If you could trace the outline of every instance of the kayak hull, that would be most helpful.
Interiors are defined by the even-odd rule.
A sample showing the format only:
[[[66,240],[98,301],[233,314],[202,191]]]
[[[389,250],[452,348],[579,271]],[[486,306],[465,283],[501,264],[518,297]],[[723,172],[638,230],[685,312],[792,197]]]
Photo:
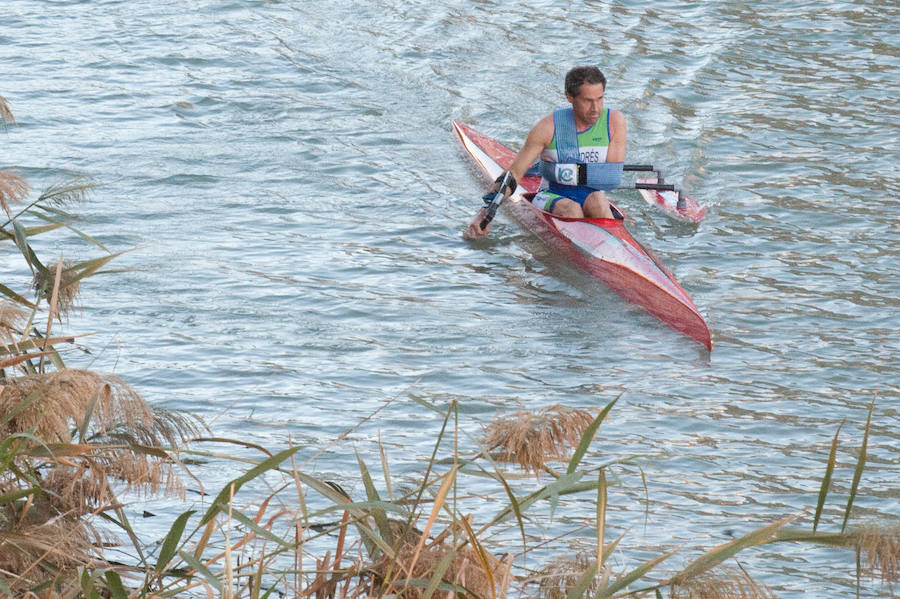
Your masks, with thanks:
[[[508,213],[558,254],[580,269],[599,279],[628,301],[641,307],[674,329],[686,335],[711,350],[712,343],[708,325],[691,299],[669,270],[657,260],[655,256],[632,237],[620,219],[568,219],[556,217],[534,206],[530,199],[540,183],[540,176],[526,176],[520,181],[517,189],[503,204]],[[489,178],[495,179],[513,162],[516,153],[506,146],[460,122],[454,121],[453,126],[467,152]],[[613,205],[613,212],[622,215],[621,211]]]

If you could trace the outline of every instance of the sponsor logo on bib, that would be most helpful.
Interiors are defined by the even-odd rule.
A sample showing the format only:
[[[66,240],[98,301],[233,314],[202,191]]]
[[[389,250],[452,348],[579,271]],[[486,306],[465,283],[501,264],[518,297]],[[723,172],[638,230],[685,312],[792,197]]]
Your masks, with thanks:
[[[570,164],[556,164],[555,174],[557,182],[561,184],[570,185],[577,185],[576,174],[574,166]]]

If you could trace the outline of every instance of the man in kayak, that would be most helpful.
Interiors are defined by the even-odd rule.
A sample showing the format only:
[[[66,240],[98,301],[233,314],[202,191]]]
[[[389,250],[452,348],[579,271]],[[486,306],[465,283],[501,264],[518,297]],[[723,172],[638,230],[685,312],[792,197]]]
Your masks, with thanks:
[[[613,218],[612,210],[599,182],[608,178],[602,167],[589,165],[600,163],[624,163],[627,133],[625,117],[621,111],[604,108],[606,79],[597,67],[584,66],[572,68],[565,77],[565,94],[571,106],[570,110],[559,110],[543,118],[531,129],[524,144],[509,167],[510,178],[504,190],[506,196],[513,192],[517,184],[536,160],[540,157],[543,177],[540,189],[532,201],[536,206],[558,216],[570,218]],[[480,228],[485,212],[483,208],[464,233],[465,238],[475,238],[487,235],[492,227]],[[505,173],[495,181],[491,194],[497,193]],[[572,156],[582,165],[568,163]]]

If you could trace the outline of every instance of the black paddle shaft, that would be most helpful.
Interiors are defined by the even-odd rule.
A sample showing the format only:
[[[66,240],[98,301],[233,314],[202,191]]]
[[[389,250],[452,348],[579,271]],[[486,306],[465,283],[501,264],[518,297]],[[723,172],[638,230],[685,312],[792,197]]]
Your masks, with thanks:
[[[499,189],[486,205],[486,214],[480,223],[480,227],[483,231],[493,219],[501,202],[503,201],[508,182],[510,175],[509,171],[506,171],[505,175],[499,183]]]

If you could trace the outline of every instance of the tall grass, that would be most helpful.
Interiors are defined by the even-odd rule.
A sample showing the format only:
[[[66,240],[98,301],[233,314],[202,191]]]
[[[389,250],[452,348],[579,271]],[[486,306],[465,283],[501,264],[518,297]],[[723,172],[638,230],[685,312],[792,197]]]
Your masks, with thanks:
[[[735,557],[778,543],[798,543],[848,548],[848,568],[859,553],[860,582],[864,575],[889,586],[897,578],[898,530],[867,526],[826,531],[792,527],[801,514],[764,524],[740,537],[701,553],[672,549],[618,572],[611,564],[634,560],[612,560],[623,538],[606,539],[604,518],[615,510],[617,491],[608,485],[606,472],[618,469],[617,480],[635,473],[628,459],[598,464],[589,449],[607,411],[597,412],[579,437],[567,442],[568,454],[562,457],[556,444],[545,458],[572,467],[553,475],[554,467],[542,468],[539,478],[512,458],[504,466],[489,449],[493,426],[482,439],[461,439],[455,404],[443,410],[444,426],[435,441],[433,457],[422,461],[420,482],[387,496],[388,480],[376,481],[361,454],[356,456],[360,493],[355,497],[333,482],[307,471],[294,460],[301,447],[289,446],[279,452],[261,452],[261,460],[238,472],[201,511],[193,508],[178,515],[164,539],[154,545],[121,520],[115,522],[122,537],[131,539],[131,565],[92,562],[81,588],[101,589],[115,597],[399,597],[410,599],[455,595],[495,599],[510,596],[536,596],[554,599],[585,597],[650,597],[735,599],[770,599],[776,593],[742,567]],[[549,517],[572,501],[596,501],[595,548],[571,551],[567,534],[550,540],[539,533]],[[182,453],[195,459],[228,459],[224,453],[205,450],[201,439]],[[558,406],[532,415],[537,423],[554,414],[562,423],[571,422],[572,410]],[[479,493],[467,491],[465,484],[477,477]],[[494,483],[495,493],[485,496],[484,479]],[[664,568],[677,561],[683,564],[674,572]],[[507,532],[522,529],[519,542]],[[260,488],[275,488],[260,496]],[[587,452],[572,462],[582,448]]]

